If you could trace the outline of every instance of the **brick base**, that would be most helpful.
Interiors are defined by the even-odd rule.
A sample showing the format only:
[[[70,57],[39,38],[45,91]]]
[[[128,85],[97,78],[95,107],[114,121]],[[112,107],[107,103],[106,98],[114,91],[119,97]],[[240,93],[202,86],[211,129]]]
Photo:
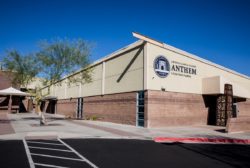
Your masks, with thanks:
[[[62,100],[58,100],[56,106],[57,110],[56,111],[57,114],[64,115],[66,117],[75,118],[76,116],[76,105],[77,99],[60,99]]]
[[[146,103],[145,101],[146,106],[145,110],[147,114],[147,120],[148,118],[147,125],[149,127],[157,127],[176,126],[193,125],[198,124],[207,125],[208,110],[205,105],[202,95],[194,94],[189,94],[169,92],[157,91],[150,90],[145,93]]]
[[[242,132],[249,131],[250,133],[250,117],[248,116],[243,116],[236,118],[232,118],[228,119],[228,121],[227,125],[226,130],[228,133],[237,132]]]
[[[228,119],[227,128],[226,126],[226,131],[230,133],[235,132],[243,132],[247,131],[250,132],[250,100],[248,99],[246,99],[237,103],[238,105],[238,111],[239,109],[238,117],[236,118],[232,118]]]
[[[236,103],[238,104],[239,116],[246,116],[250,117],[250,99],[245,99],[247,100]]]
[[[111,122],[131,125],[135,125],[136,121],[136,92],[132,92],[130,93],[125,93],[108,95],[100,96],[86,97],[84,98],[83,109],[83,118],[88,119],[93,119]],[[58,100],[56,105],[57,109],[57,114],[66,115],[64,116],[74,118],[76,117],[76,113],[77,99],[73,98],[75,99],[68,99]]]
[[[145,91],[145,108],[144,113],[145,123],[145,127],[161,127],[174,126],[197,125],[205,125],[209,124],[209,118],[216,118],[211,114],[215,113],[216,102],[213,96],[205,96],[197,94],[191,94],[168,92],[148,90],[149,91]],[[86,97],[84,98],[83,111],[83,116],[86,120],[87,118],[94,119],[111,122],[132,125],[136,125],[136,92],[131,92],[129,93],[124,93],[100,96]],[[57,100],[57,114],[61,114],[67,117],[76,118],[76,109],[77,99],[73,99]],[[250,101],[246,100],[245,102],[240,102],[239,104],[240,116],[250,116],[249,110],[250,108]]]
[[[12,79],[12,73],[8,71],[4,71],[0,70],[0,82],[1,80],[0,85],[0,90],[8,88],[12,86],[12,87],[16,87],[18,86],[13,86],[12,81],[11,83]]]
[[[100,120],[117,123],[132,125],[136,125],[136,92],[132,92],[130,93],[125,93],[108,95],[100,96],[88,97],[84,98],[84,103],[83,107],[84,113],[83,113],[85,118],[96,118]]]

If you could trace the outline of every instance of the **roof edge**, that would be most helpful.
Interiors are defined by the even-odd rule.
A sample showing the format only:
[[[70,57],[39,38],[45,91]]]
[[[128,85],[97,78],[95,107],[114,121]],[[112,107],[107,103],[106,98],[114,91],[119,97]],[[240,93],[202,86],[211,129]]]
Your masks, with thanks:
[[[235,71],[220,65],[212,62],[208,60],[202,58],[193,54],[189,53],[185,51],[172,46],[159,41],[153,39],[149,37],[136,32],[132,32],[132,35],[137,38],[141,40],[145,41],[158,46],[160,47],[171,51],[185,56],[187,57],[203,63],[213,66],[220,69],[234,74],[248,79],[250,80],[250,77],[248,76]]]

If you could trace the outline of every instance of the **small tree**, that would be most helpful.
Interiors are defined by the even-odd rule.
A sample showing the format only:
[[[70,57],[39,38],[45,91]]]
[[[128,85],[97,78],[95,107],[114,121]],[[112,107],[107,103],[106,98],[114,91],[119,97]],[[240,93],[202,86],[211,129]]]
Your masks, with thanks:
[[[41,50],[37,54],[37,58],[40,64],[42,70],[41,74],[45,79],[45,84],[50,85],[58,81],[64,76],[72,73],[79,69],[87,67],[89,63],[90,49],[90,45],[82,39],[75,40],[61,39],[55,39],[57,40],[47,41],[47,40],[40,43]],[[86,71],[80,75],[80,79],[77,80],[73,78],[71,78],[70,82],[74,82],[85,81],[89,82],[91,79],[91,71]]]
[[[46,40],[40,43],[41,50],[36,54],[39,64],[41,68],[41,74],[45,81],[44,85],[51,85],[60,80],[63,76],[71,74],[76,71],[83,68],[87,67],[89,63],[90,49],[90,45],[82,39],[75,40],[61,39],[54,39],[56,40],[48,41]],[[91,70],[87,70],[77,75],[71,75],[69,83],[84,82],[91,82]],[[41,123],[45,123],[45,118],[42,112],[41,114],[42,118]]]
[[[12,79],[12,83],[21,85],[25,87],[31,82],[34,77],[38,75],[44,79],[44,85],[52,85],[66,75],[71,74],[76,71],[80,69],[86,68],[89,64],[90,48],[91,50],[90,44],[81,39],[74,40],[62,39],[57,39],[49,41],[46,40],[40,43],[40,51],[35,54],[23,56],[15,50],[9,51],[4,59],[3,63],[5,68],[11,72],[15,72]],[[74,83],[78,82],[87,83],[92,81],[91,74],[92,71],[89,67],[87,70],[77,73],[81,75],[72,75],[68,78],[70,83]],[[43,97],[40,90],[36,90],[35,98],[37,107],[38,107]],[[41,118],[45,120],[43,113],[41,113]]]
[[[3,60],[3,67],[9,72],[9,76],[11,80],[13,85],[18,85],[26,88],[28,84],[32,81],[34,77],[38,74],[39,70],[35,56],[31,54],[29,55],[21,55],[18,51],[14,50],[10,50],[12,51],[7,51],[7,53]]]

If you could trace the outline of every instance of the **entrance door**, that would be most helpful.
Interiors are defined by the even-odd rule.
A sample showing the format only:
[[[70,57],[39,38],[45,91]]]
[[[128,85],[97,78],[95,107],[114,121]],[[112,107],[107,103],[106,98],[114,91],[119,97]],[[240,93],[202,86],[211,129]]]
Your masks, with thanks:
[[[83,117],[83,98],[79,98],[77,99],[76,112],[76,118],[78,119],[82,119]]]
[[[217,96],[213,95],[203,95],[203,100],[204,98],[205,105],[208,110],[207,123],[209,125],[216,125],[216,110],[217,100]]]
[[[55,114],[56,108],[56,100],[47,100],[42,102],[44,102],[44,105],[42,106],[44,111],[47,113],[51,114]]]

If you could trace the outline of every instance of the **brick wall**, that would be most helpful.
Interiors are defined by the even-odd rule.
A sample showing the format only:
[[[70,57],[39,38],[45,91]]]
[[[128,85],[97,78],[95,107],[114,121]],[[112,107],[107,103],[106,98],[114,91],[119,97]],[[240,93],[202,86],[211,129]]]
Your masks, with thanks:
[[[246,99],[245,101],[239,102],[237,103],[238,105],[239,112],[239,116],[249,116],[250,118],[250,99]]]
[[[200,124],[205,125],[207,124],[208,110],[205,105],[202,95],[194,94],[176,93],[172,92],[154,91],[149,90],[145,92],[145,103],[146,105],[145,112],[147,115],[147,127],[157,127],[174,126],[193,125]]]
[[[230,133],[237,132],[249,132],[250,130],[250,99],[246,99],[244,100],[242,99],[241,101],[237,103],[239,112],[237,118],[232,118],[228,120],[228,125],[227,123],[226,131]]]
[[[86,97],[84,98],[83,111],[83,117],[86,119],[90,118],[94,118],[98,120],[111,122],[124,124],[135,125],[136,123],[136,92],[132,92],[130,93],[125,93],[108,95],[100,96]],[[76,116],[76,109],[77,99],[73,98],[75,99],[66,99],[58,100],[57,103],[57,114],[65,115],[67,117],[75,118]]]
[[[205,101],[206,101],[202,95],[194,94],[176,93],[172,92],[154,91],[150,90],[145,92],[145,127],[159,127],[174,126],[197,125],[207,125],[208,119],[208,109],[205,105]],[[131,125],[136,125],[136,92],[131,92],[129,93],[125,93],[115,94],[100,96],[86,97],[84,98],[83,113],[84,118],[94,118],[98,120]],[[62,100],[57,100],[57,114],[61,114],[70,117],[75,118],[76,107],[77,99],[66,99]],[[249,110],[250,108],[250,101],[248,98],[246,101],[238,103],[239,104],[240,116],[250,116]]]
[[[145,91],[145,127],[159,127],[172,126],[189,125],[200,124],[207,125],[207,117],[208,113],[206,108],[204,102],[202,95],[192,94],[175,93],[171,92],[153,91]],[[84,98],[83,113],[84,118],[95,118],[98,120],[131,125],[136,125],[136,92],[132,92],[130,93],[125,93],[115,94],[100,96],[86,97]],[[76,106],[77,99],[67,99],[63,100],[57,100],[57,114],[61,114],[75,118],[75,114]]]
[[[76,105],[77,99],[60,99],[62,100],[58,100],[56,104],[57,111],[55,112],[58,114],[65,115],[67,117],[75,118],[76,114]]]
[[[83,110],[84,108],[84,113],[83,113],[85,118],[93,117],[97,117],[99,120],[117,123],[127,124],[132,125],[136,125],[136,92],[133,92],[129,93],[125,93],[108,95],[100,96],[96,96],[84,98],[84,105]]]
[[[228,133],[239,132],[246,132],[244,131],[249,132],[250,130],[250,117],[248,116],[240,116],[236,118],[229,118],[227,123],[226,130]]]
[[[5,89],[11,86],[11,81],[8,74],[4,71],[0,71],[0,90]]]

